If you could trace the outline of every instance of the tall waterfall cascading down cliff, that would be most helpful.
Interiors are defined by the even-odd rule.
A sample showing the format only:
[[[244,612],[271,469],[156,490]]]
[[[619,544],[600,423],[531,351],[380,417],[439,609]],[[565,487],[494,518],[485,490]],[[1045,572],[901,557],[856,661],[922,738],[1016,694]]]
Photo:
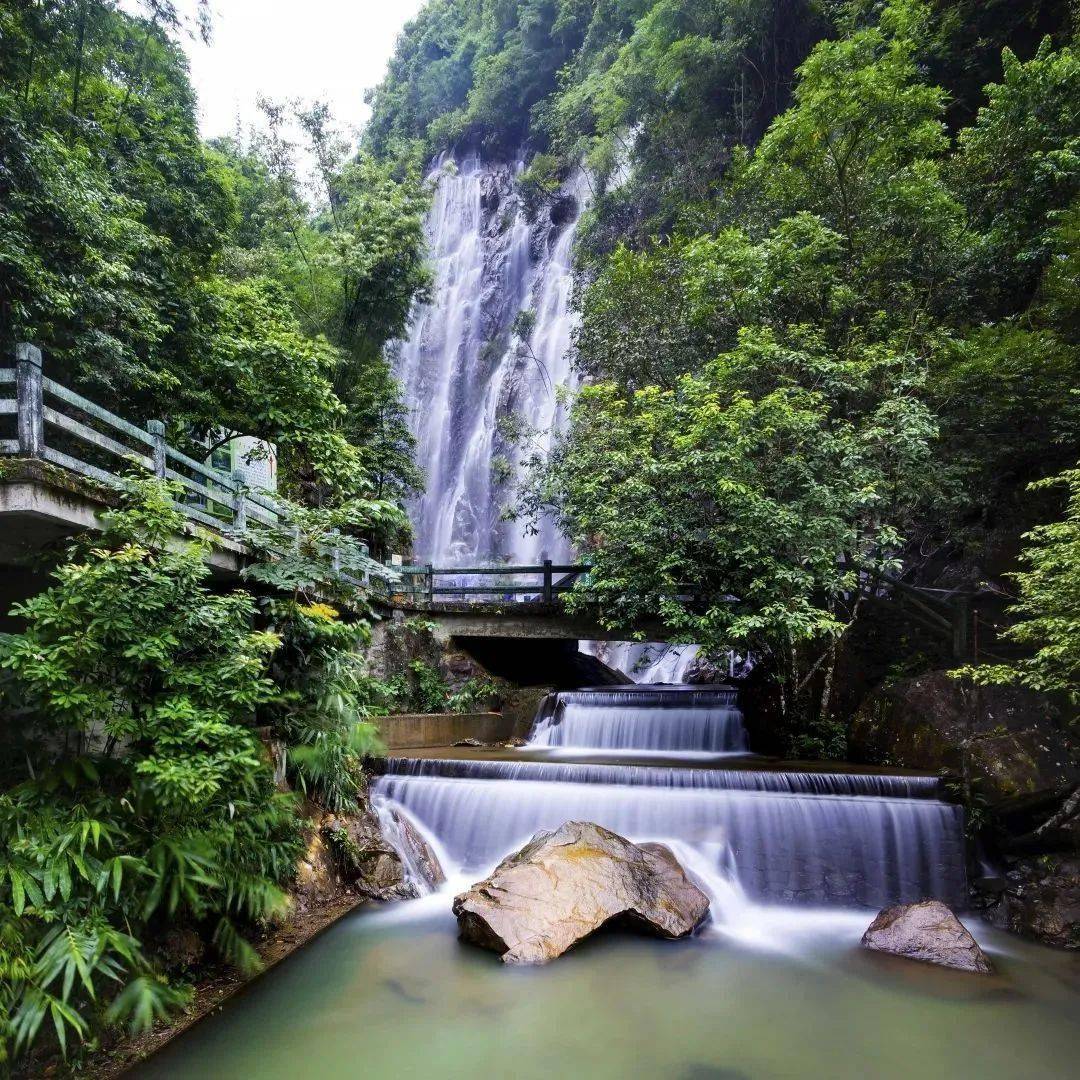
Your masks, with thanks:
[[[526,426],[532,448],[543,452],[563,419],[557,388],[571,383],[568,350],[573,323],[571,252],[576,225],[587,198],[588,182],[580,172],[566,184],[562,197],[530,223],[515,189],[514,176],[522,165],[487,164],[472,155],[457,163],[444,155],[433,170],[436,191],[426,228],[434,279],[432,300],[414,311],[410,336],[401,348],[396,365],[417,441],[417,459],[426,476],[426,492],[412,505],[417,559],[453,566],[505,558],[522,565],[546,557],[563,562],[571,551],[551,522],[544,521],[532,536],[501,518],[521,462],[518,447],[499,430],[504,419]],[[512,328],[519,313],[532,311],[535,317],[527,342],[515,337]]]
[[[549,558],[559,563],[573,560],[573,552],[550,520],[540,520],[538,532],[527,534],[520,524],[502,520],[522,471],[520,445],[500,427],[524,425],[530,451],[544,453],[566,416],[557,388],[573,386],[569,352],[574,324],[572,250],[578,224],[591,192],[587,177],[581,169],[567,182],[552,206],[528,221],[513,181],[522,164],[487,164],[472,154],[459,162],[443,154],[431,172],[436,191],[425,229],[434,278],[431,300],[414,310],[409,338],[400,348],[396,365],[417,443],[417,461],[425,473],[426,491],[409,507],[414,526],[416,560],[450,567],[505,560],[521,565]],[[584,643],[584,649],[641,682],[680,682],[696,647],[609,643]],[[534,313],[528,341],[518,339],[511,328],[521,312]]]

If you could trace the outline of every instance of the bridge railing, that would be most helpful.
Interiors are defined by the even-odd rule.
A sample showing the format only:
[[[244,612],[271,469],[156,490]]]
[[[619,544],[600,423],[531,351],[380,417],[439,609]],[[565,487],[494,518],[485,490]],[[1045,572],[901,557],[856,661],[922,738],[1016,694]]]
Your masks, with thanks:
[[[526,598],[537,602],[552,603],[556,597],[570,591],[578,579],[589,572],[590,566],[582,564],[557,564],[549,559],[536,564],[437,568],[431,564],[403,566],[399,572],[402,577],[401,593],[416,599],[436,600],[454,598],[482,600]],[[540,578],[530,582],[521,582],[522,577]],[[474,579],[482,579],[477,583],[471,583]]]
[[[241,536],[249,525],[272,527],[283,525],[284,510],[270,492],[249,485],[246,471],[239,468],[228,474],[190,456],[165,442],[165,424],[151,419],[144,428],[114,414],[44,375],[41,351],[31,344],[18,344],[14,368],[0,368],[0,455],[39,460],[108,487],[122,487],[122,474],[135,466],[182,487],[185,496],[175,504],[189,519],[225,535]],[[319,555],[331,564],[335,578],[358,587],[387,582],[390,587],[397,588],[397,572],[370,558],[365,544],[360,545],[362,554],[343,567],[341,551],[332,538]]]

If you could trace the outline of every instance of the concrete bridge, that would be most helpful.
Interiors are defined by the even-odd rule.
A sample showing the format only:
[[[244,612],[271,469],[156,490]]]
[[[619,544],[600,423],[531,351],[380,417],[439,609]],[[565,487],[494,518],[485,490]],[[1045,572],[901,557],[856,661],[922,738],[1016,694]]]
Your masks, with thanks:
[[[665,641],[670,634],[661,623],[639,623],[631,630],[613,630],[603,626],[594,615],[582,612],[569,613],[560,600],[457,600],[451,599],[428,601],[396,596],[388,601],[378,601],[376,606],[384,616],[393,619],[421,619],[432,623],[440,637],[460,639],[522,639],[552,641],[589,640],[622,641],[635,632],[643,634],[649,641]]]
[[[249,523],[276,525],[282,514],[272,493],[251,485],[243,469],[226,474],[166,443],[163,424],[151,420],[144,427],[123,419],[44,375],[40,350],[26,343],[17,347],[15,366],[0,369],[0,623],[12,603],[34,594],[48,583],[31,569],[36,554],[76,534],[99,530],[101,512],[117,504],[123,473],[137,467],[183,488],[178,505],[189,521],[187,528],[205,530],[213,539],[209,560],[214,575],[224,580],[236,579],[250,558],[243,536]],[[590,613],[568,613],[561,598],[589,573],[586,565],[557,565],[548,559],[532,565],[498,565],[478,567],[384,566],[364,555],[345,568],[331,547],[324,554],[338,578],[370,595],[385,620],[422,619],[435,625],[439,638],[472,644],[470,651],[490,652],[496,641],[545,642],[554,648],[583,639],[620,640],[630,635],[606,629]],[[668,634],[660,624],[632,628],[652,640],[665,640]]]
[[[0,579],[0,601],[11,601],[36,590],[28,567],[39,552],[71,536],[101,530],[101,512],[117,504],[125,473],[140,468],[180,489],[177,505],[187,519],[185,530],[201,529],[213,539],[209,559],[212,572],[223,579],[236,578],[251,556],[243,538],[250,523],[273,527],[288,521],[273,493],[252,482],[248,470],[220,471],[209,462],[197,460],[165,441],[165,424],[151,420],[144,426],[125,420],[44,375],[41,351],[31,344],[19,344],[13,368],[0,368]],[[368,557],[366,547],[345,566],[331,542],[323,554],[337,578],[364,588],[376,577],[390,584],[398,582],[398,574]]]

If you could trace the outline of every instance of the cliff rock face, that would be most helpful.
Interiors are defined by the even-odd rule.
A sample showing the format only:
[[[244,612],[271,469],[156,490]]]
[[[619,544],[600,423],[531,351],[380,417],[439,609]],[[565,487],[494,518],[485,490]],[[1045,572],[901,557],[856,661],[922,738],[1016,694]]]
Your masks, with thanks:
[[[704,920],[710,906],[707,896],[691,882],[669,849],[659,844],[636,845],[594,823],[568,822],[554,832],[540,832],[522,849],[502,861],[491,876],[456,898],[453,906],[462,939],[499,953],[504,963],[522,964],[543,963],[555,958],[603,926],[618,921],[669,939],[688,935]]]
[[[987,913],[988,920],[999,927],[1059,948],[1080,949],[1080,856],[1051,854],[1041,856],[1011,860],[1005,876],[1004,888],[996,906]]]
[[[934,771],[960,772],[965,747],[972,776],[980,781],[978,790],[992,802],[1062,791],[1080,781],[1080,772],[1060,714],[1049,698],[1014,687],[982,687],[972,692],[942,670],[900,681],[869,696],[853,719],[849,740],[854,760]]]

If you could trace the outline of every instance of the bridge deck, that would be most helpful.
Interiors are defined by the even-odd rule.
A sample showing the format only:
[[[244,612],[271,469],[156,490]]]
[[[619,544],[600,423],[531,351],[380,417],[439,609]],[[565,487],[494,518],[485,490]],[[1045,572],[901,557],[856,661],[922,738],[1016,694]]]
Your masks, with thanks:
[[[635,628],[615,630],[602,626],[594,615],[583,613],[569,613],[559,599],[548,602],[529,600],[472,601],[457,599],[425,601],[395,596],[387,605],[391,610],[402,613],[402,617],[427,619],[437,624],[440,631],[448,637],[465,638],[509,638],[571,640],[625,640],[638,634],[645,635],[640,640],[665,641],[670,635],[662,624],[639,624]]]

